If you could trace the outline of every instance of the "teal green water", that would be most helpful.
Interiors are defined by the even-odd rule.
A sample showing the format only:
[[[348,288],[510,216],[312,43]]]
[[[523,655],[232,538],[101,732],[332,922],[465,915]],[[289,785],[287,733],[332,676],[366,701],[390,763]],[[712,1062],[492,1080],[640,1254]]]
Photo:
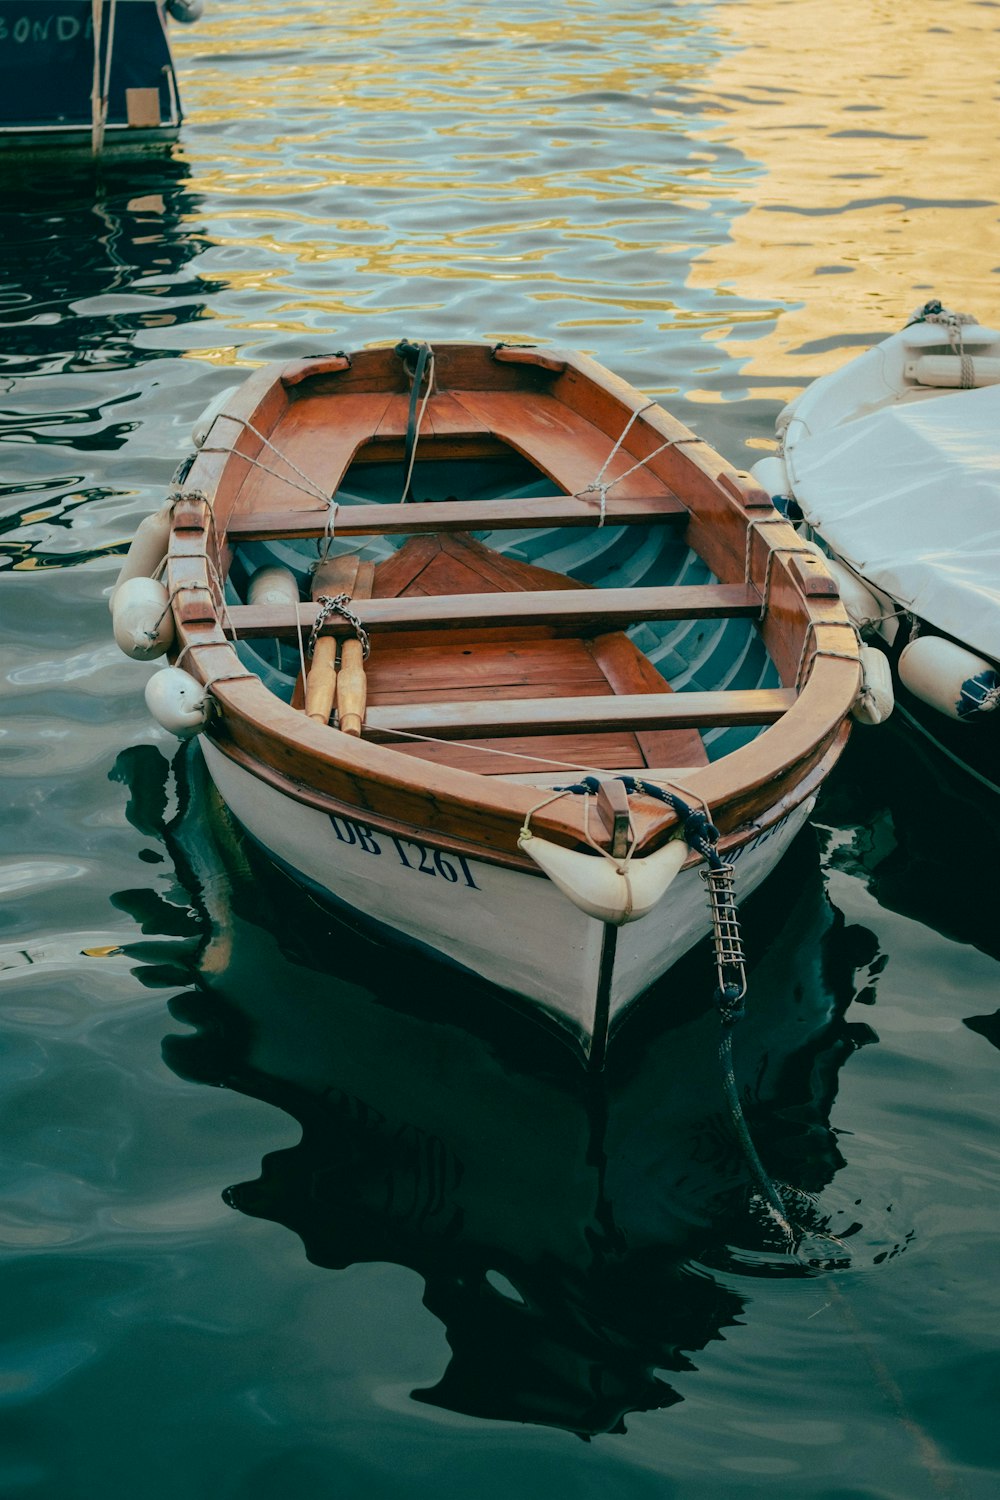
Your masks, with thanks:
[[[741,466],[767,447],[781,401],[906,316],[931,294],[995,322],[999,258],[991,98],[999,12],[986,5],[842,6],[835,31],[814,4],[513,3],[236,5],[219,0],[177,43],[187,122],[173,156],[130,166],[25,168],[0,178],[0,626],[4,835],[0,856],[0,1494],[21,1500],[209,1500],[592,1496],[669,1500],[779,1494],[793,1500],[983,1500],[997,1492],[997,930],[990,850],[1000,818],[895,728],[856,736],[790,861],[746,910],[752,1009],[736,1035],[737,1073],[755,1140],[805,1230],[800,1260],[788,1260],[753,1200],[724,1115],[705,953],[693,953],[635,1012],[600,1083],[588,1083],[559,1044],[428,962],[400,957],[336,923],[232,836],[197,772],[148,722],[139,667],[112,645],[106,601],[122,542],[159,499],[205,403],[261,360],[397,338],[525,338],[582,348],[668,405]]]

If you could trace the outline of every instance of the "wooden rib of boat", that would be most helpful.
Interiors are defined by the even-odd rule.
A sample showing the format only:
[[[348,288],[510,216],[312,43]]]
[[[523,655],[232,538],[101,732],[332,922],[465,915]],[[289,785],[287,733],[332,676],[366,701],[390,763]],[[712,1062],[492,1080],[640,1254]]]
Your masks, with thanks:
[[[275,858],[342,905],[531,1001],[599,1052],[614,1019],[710,927],[699,856],[680,843],[678,813],[655,794],[669,789],[710,814],[745,894],[768,873],[800,824],[843,745],[859,679],[856,640],[830,576],[758,488],[671,416],[585,357],[522,346],[404,344],[258,370],[215,416],[171,506],[165,581],[175,628],[172,658],[210,694],[215,708],[201,741],[211,774],[236,817]],[[283,569],[287,602],[261,602],[263,568]],[[559,791],[590,775],[590,793]],[[357,626],[371,642],[363,671]]]

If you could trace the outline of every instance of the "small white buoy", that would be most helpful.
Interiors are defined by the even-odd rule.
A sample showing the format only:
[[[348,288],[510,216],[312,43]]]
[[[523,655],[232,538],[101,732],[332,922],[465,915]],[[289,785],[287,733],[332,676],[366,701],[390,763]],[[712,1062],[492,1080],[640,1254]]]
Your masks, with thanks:
[[[248,602],[256,605],[299,604],[299,590],[297,581],[290,569],[277,566],[267,566],[257,570],[250,581],[247,592]]]
[[[861,671],[861,688],[852,710],[852,716],[857,722],[868,725],[877,725],[885,721],[892,713],[894,706],[894,694],[890,664],[884,653],[876,647],[862,645],[859,652]]]
[[[823,560],[837,583],[841,599],[851,621],[861,631],[879,626],[884,618],[885,610],[877,597],[854,573],[838,560],[824,555]]]
[[[787,499],[791,496],[791,489],[786,468],[783,460],[776,452],[758,460],[750,470],[752,476],[763,489],[771,496],[772,500]]]
[[[189,739],[200,732],[207,723],[211,706],[211,699],[208,690],[192,676],[181,668],[165,667],[150,677],[145,689],[145,700],[150,713],[163,728],[181,740]]]
[[[116,593],[125,582],[135,577],[151,577],[156,572],[166,555],[169,543],[171,520],[171,505],[167,503],[155,512],[145,517],[138,525],[119,572],[115,586],[109,598],[109,609],[113,612]]]
[[[145,576],[128,579],[116,590],[113,605],[113,626],[116,643],[125,654],[134,660],[147,661],[160,657],[170,648],[174,633],[173,619],[166,589],[163,584]]]
[[[901,682],[920,700],[955,720],[969,721],[997,708],[1000,698],[1000,669],[985,659],[952,641],[939,636],[921,635],[907,645],[899,656],[898,671]]]
[[[674,839],[652,854],[620,863],[569,849],[522,830],[518,845],[578,908],[601,921],[617,926],[642,918],[658,903],[688,857],[689,849],[682,839]]]

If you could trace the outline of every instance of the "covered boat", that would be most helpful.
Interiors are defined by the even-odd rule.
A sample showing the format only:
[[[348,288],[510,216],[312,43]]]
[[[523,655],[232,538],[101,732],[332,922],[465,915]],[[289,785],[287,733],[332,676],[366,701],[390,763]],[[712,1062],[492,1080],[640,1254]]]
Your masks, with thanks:
[[[182,117],[176,77],[167,31],[167,15],[181,22],[195,21],[203,11],[202,0],[63,0],[56,6],[49,0],[0,0],[0,157],[42,151],[136,152],[158,147],[175,140]]]
[[[859,681],[857,641],[830,575],[760,490],[662,409],[584,357],[521,346],[403,344],[260,369],[201,427],[199,450],[164,509],[139,529],[112,600],[118,644],[140,659],[168,652],[174,666],[151,677],[146,697],[161,723],[183,736],[199,729],[209,771],[236,818],[282,865],[377,928],[420,945],[532,1002],[601,1055],[612,1023],[715,922],[723,980],[738,985],[742,957],[732,917],[733,862],[744,893],[764,879],[798,829],[844,743]],[[711,866],[711,909],[698,866]]]
[[[756,465],[754,473],[799,525],[831,554],[846,606],[858,627],[887,653],[903,714],[983,782],[1000,784],[1000,547],[1000,335],[966,315],[950,313],[937,301],[926,304],[905,328],[834,373],[817,380],[781,413],[778,423],[780,454]]]

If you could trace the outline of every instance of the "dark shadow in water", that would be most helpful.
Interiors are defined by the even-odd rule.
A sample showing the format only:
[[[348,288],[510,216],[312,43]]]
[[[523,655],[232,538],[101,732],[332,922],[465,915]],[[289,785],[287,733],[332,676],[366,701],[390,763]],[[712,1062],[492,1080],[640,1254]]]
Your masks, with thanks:
[[[106,548],[68,550],[45,545],[53,533],[75,527],[80,509],[112,492],[87,482],[93,453],[120,451],[140,421],[137,404],[144,391],[114,380],[115,373],[178,355],[170,341],[158,349],[149,332],[204,318],[207,299],[222,285],[184,270],[211,241],[191,226],[201,201],[190,191],[188,164],[170,153],[128,161],[97,163],[68,159],[0,164],[0,444],[57,449],[37,479],[28,472],[15,482],[0,484],[0,570],[77,566],[105,553]],[[30,383],[8,401],[14,382],[49,376],[43,396]],[[113,379],[84,384],[59,377],[109,373]],[[27,527],[43,529],[43,537],[11,535]],[[79,405],[84,392],[93,392],[93,405]]]
[[[195,297],[179,299],[176,278],[186,264],[212,243],[190,223],[201,201],[190,189],[188,163],[174,153],[122,162],[0,163],[0,325],[5,329],[0,372],[19,376],[123,368],[157,357],[175,357],[175,349],[133,349],[134,336],[139,329],[192,322],[203,314],[204,294],[216,289],[214,283],[194,282]],[[88,313],[74,308],[81,299],[139,292],[154,305]],[[159,312],[154,302],[170,300]]]
[[[993,958],[1000,958],[1000,924],[997,920],[995,876],[982,851],[992,851],[1000,840],[1000,800],[929,744],[916,727],[894,718],[876,730],[856,733],[824,796],[824,821],[849,833],[851,841],[832,851],[832,863],[862,878],[880,906],[917,921],[953,942],[970,945]],[[990,1015],[966,1017],[965,1025],[1000,1047],[1000,1011]]]
[[[225,1190],[233,1208],[292,1228],[314,1264],[335,1269],[357,1262],[388,1261],[415,1269],[425,1280],[424,1304],[443,1322],[453,1354],[439,1382],[413,1399],[475,1416],[547,1424],[582,1435],[623,1430],[627,1412],[667,1407],[682,1398],[661,1374],[694,1368],[687,1356],[742,1319],[748,1303],[708,1265],[741,1270],[756,1256],[757,1274],[808,1274],[773,1252],[775,1234],[755,1208],[747,1171],[727,1118],[717,1060],[718,1022],[710,1004],[711,965],[701,949],[658,985],[617,1037],[604,1074],[589,1074],[561,1039],[442,964],[362,938],[274,868],[228,824],[195,753],[180,752],[172,787],[160,752],[145,746],[123,752],[113,774],[130,786],[129,821],[165,844],[177,884],[119,893],[115,903],[138,918],[150,940],[128,946],[147,984],[174,986],[185,969],[189,987],[169,1001],[172,1015],[195,1032],[164,1039],[164,1059],[179,1076],[264,1100],[301,1122],[301,1142],[265,1156],[258,1179]],[[737,1074],[748,1120],[768,1167],[788,1188],[799,1222],[822,1233],[827,1224],[813,1199],[844,1163],[829,1121],[840,1066],[872,1033],[843,1019],[854,992],[854,966],[876,952],[871,933],[847,928],[824,895],[814,843],[806,837],[746,915],[752,963],[750,1016],[738,1029]]]

